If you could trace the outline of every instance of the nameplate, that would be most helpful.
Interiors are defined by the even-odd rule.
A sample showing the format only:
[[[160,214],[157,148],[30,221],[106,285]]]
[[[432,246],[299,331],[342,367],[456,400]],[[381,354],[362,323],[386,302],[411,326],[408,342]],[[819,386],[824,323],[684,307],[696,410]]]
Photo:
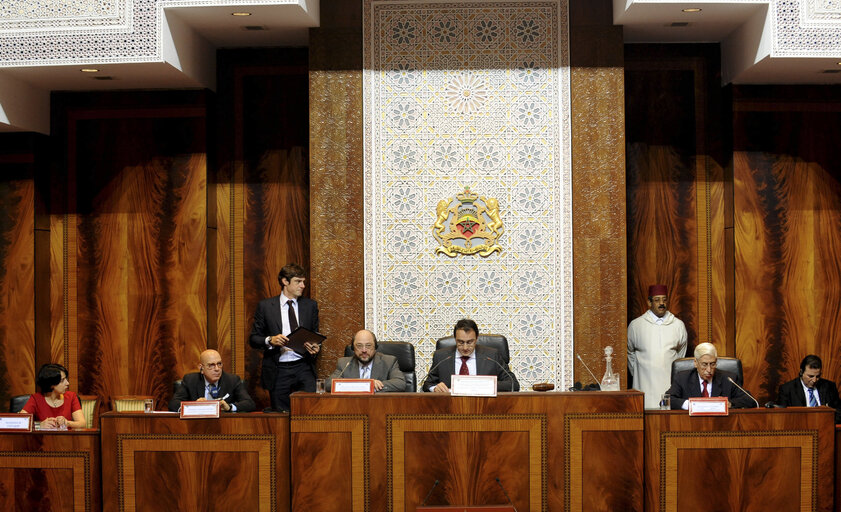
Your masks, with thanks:
[[[688,408],[690,416],[729,416],[729,403],[727,397],[710,397],[708,398],[692,398],[688,399]]]
[[[220,418],[220,402],[217,400],[205,400],[203,401],[187,401],[181,402],[180,417],[182,419]]]
[[[497,397],[497,377],[494,375],[452,375],[450,390],[452,396],[494,397]]]
[[[375,393],[374,382],[372,379],[333,379],[331,383],[331,394],[367,395]]]
[[[27,414],[5,413],[0,413],[0,431],[9,432],[31,432],[33,429],[33,414]]]

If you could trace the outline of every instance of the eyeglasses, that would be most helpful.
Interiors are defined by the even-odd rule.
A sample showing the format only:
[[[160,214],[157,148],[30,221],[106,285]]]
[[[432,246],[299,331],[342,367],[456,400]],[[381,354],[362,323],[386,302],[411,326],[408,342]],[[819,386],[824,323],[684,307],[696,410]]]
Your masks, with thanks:
[[[204,366],[209,369],[221,369],[223,365],[222,361],[217,363],[211,363],[203,365]]]

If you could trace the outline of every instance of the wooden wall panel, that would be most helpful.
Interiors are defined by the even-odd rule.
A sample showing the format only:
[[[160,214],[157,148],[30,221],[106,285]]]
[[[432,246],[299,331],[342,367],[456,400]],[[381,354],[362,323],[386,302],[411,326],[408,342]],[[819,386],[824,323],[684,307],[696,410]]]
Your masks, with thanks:
[[[572,166],[574,337],[575,350],[599,372],[604,372],[603,347],[610,344],[614,350],[614,370],[619,372],[622,386],[626,386],[626,327],[624,316],[627,309],[625,225],[624,86],[622,28],[612,25],[611,1],[573,0],[570,4],[570,23]],[[574,362],[574,381],[591,382],[591,377],[579,362]]]
[[[30,144],[18,136],[5,140],[11,144],[0,146],[0,409],[5,412],[10,396],[33,392],[36,360],[35,339],[35,233],[34,229],[35,211],[35,155]]]
[[[362,30],[362,2],[345,0],[338,2],[323,3],[321,7],[321,26],[311,31],[310,45],[311,163],[312,294],[319,300],[322,332],[329,336],[323,347],[318,368],[319,375],[325,377],[331,373],[354,333],[365,326],[363,179]]]
[[[837,142],[841,136],[841,87],[788,87],[760,88],[744,87],[736,89],[734,131],[735,136],[734,172],[736,234],[735,290],[737,319],[736,355],[743,360],[746,388],[755,392],[760,401],[775,398],[779,385],[797,376],[800,361],[809,353],[818,354],[823,360],[824,377],[837,381],[841,376],[841,216],[841,152]]]
[[[689,339],[689,354],[696,343],[709,341],[717,345],[720,355],[732,355],[732,342],[728,335],[732,330],[732,305],[728,305],[726,283],[732,268],[732,256],[727,253],[728,226],[726,168],[728,161],[720,120],[721,96],[718,72],[718,46],[712,45],[626,45],[626,109],[628,228],[628,322],[646,311],[648,286],[656,283],[668,285],[670,295],[669,310],[686,323]]]
[[[268,394],[259,387],[259,366],[261,354],[248,346],[248,337],[256,305],[260,300],[281,293],[277,275],[283,265],[292,261],[309,269],[310,261],[308,118],[308,91],[306,50],[279,50],[219,51],[219,97],[218,166],[210,195],[215,215],[211,222],[214,228],[214,287],[211,291],[210,303],[215,305],[216,333],[211,345],[216,346],[233,371],[247,379],[258,403],[268,405]]]
[[[148,95],[103,94],[94,99],[86,95],[61,95],[58,100],[66,159],[65,166],[56,171],[62,176],[51,184],[64,196],[62,205],[54,205],[50,252],[55,258],[52,289],[59,294],[52,313],[57,330],[52,333],[52,357],[67,365],[72,375],[78,375],[78,390],[105,397],[124,394],[153,394],[161,405],[171,394],[171,383],[196,367],[199,353],[206,347],[206,180],[205,99],[201,93]]]

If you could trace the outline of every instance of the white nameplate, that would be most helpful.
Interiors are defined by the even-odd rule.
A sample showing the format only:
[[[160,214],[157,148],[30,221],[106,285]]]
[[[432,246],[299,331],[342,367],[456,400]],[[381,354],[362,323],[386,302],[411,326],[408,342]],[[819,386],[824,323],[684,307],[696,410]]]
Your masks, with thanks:
[[[0,414],[0,430],[8,432],[9,431],[29,432],[32,431],[33,421],[33,415],[27,414],[3,413],[5,414]]]
[[[215,418],[219,418],[220,414],[220,402],[217,400],[206,400],[202,401],[187,401],[181,402],[180,417],[182,419]]]
[[[497,377],[493,375],[453,375],[451,379],[451,385],[450,389],[452,396],[497,397]]]
[[[688,408],[690,416],[727,416],[729,413],[729,404],[726,397],[711,397],[709,398],[692,398],[688,399]]]
[[[333,379],[331,383],[331,394],[372,394],[375,392],[374,385],[374,381],[371,379]]]

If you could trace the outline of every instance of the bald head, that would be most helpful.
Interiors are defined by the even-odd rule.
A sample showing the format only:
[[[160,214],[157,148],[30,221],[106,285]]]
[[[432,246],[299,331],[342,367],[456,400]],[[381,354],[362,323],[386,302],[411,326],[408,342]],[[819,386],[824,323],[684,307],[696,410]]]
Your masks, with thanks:
[[[222,364],[221,355],[216,350],[208,349],[200,354],[200,359],[199,370],[210,384],[216,383],[222,375]]]

